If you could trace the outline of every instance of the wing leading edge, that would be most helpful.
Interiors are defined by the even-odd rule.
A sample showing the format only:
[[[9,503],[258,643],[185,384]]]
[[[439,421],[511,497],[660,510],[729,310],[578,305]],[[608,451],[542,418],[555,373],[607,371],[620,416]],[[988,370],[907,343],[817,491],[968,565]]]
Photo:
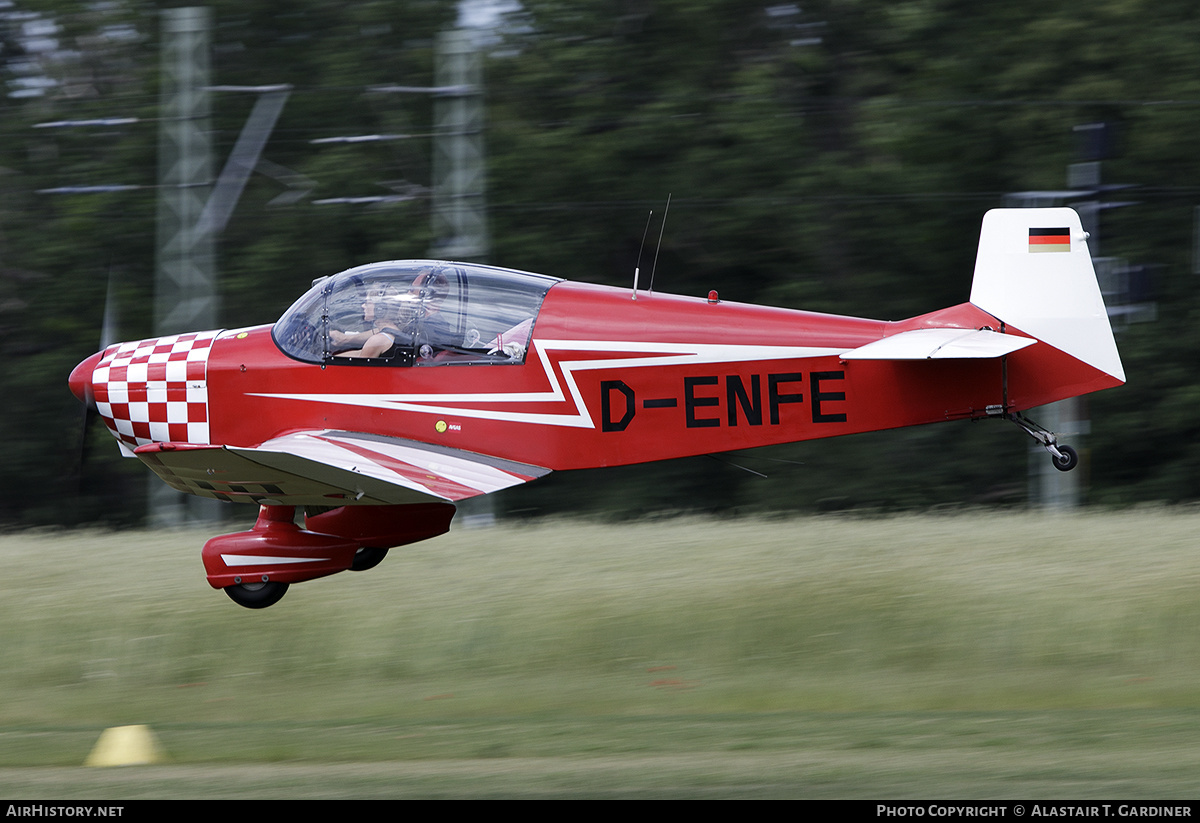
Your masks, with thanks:
[[[224,501],[242,501],[268,505],[340,506],[349,504],[392,505],[436,501],[456,501],[518,485],[548,474],[551,470],[464,451],[397,438],[340,431],[310,431],[275,438],[252,448],[164,443],[141,446],[133,453],[170,486],[182,492]]]

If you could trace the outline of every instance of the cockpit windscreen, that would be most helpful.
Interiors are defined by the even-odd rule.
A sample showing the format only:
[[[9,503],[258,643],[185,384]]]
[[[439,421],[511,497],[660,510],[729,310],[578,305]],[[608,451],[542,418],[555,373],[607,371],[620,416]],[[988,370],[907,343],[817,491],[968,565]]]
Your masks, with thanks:
[[[401,261],[362,266],[320,280],[280,318],[273,328],[273,338],[282,351],[300,361],[328,364],[415,366],[467,364],[523,364],[541,302],[556,278],[472,264],[425,261]]]

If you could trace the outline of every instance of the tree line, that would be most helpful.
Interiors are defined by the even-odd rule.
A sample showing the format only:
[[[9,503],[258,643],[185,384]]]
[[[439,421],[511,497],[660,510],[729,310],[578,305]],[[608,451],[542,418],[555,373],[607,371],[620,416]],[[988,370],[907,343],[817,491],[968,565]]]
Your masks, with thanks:
[[[1191,500],[1200,494],[1193,370],[1200,339],[1192,321],[1197,158],[1191,144],[1200,107],[1199,20],[1186,1],[1106,0],[1062,11],[1030,0],[984,5],[953,0],[824,0],[800,5],[729,0],[526,0],[474,33],[485,53],[487,189],[492,263],[584,281],[629,285],[649,214],[672,200],[657,264],[655,289],[821,311],[898,319],[966,300],[982,214],[1020,192],[1067,189],[1067,166],[1097,155],[1102,184],[1123,184],[1079,199],[1103,200],[1099,253],[1151,266],[1139,298],[1156,306],[1155,321],[1123,325],[1118,339],[1130,383],[1092,398],[1085,465],[1093,504]],[[5,436],[0,523],[140,522],[147,474],[135,461],[120,461],[103,430],[82,437],[83,413],[64,385],[71,367],[98,346],[105,306],[115,306],[121,340],[152,334],[160,7],[131,0],[114,4],[19,0],[0,17],[0,72],[9,94],[0,101],[0,406]],[[382,84],[432,85],[435,36],[458,22],[455,5],[415,0],[343,5],[313,0],[213,1],[212,78],[217,85],[292,84],[294,91],[263,155],[277,174],[253,176],[218,247],[222,327],[271,322],[318,276],[374,260],[427,257],[432,240],[427,196],[392,205],[318,204],[318,200],[426,190],[431,183],[431,99],[373,93]],[[1024,505],[1029,441],[1012,426],[954,424],[605,472],[557,475],[496,499],[502,513],[899,509],[944,504]],[[219,161],[227,154],[254,100],[214,92],[213,130]],[[1101,152],[1081,147],[1080,126],[1101,123],[1110,137]],[[323,138],[356,134],[412,135],[411,139],[361,143],[315,143]],[[115,188],[90,194],[45,194],[73,184]],[[52,129],[41,124],[90,118],[102,125]]]

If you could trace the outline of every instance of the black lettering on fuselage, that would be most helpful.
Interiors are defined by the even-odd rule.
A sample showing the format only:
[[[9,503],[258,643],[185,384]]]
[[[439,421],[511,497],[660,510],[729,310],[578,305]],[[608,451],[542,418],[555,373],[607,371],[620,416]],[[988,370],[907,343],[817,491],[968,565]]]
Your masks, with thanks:
[[[686,424],[687,428],[704,427],[715,427],[720,425],[720,418],[696,418],[696,407],[719,406],[720,399],[716,396],[709,396],[695,397],[695,386],[717,385],[719,381],[717,375],[697,377],[684,377],[684,399]]]
[[[768,374],[768,388],[770,419],[771,425],[778,425],[780,421],[779,406],[786,403],[799,403],[804,401],[802,393],[790,394],[780,394],[779,389],[780,383],[799,382],[803,379],[803,373],[787,373],[783,374]]]
[[[821,391],[821,383],[824,381],[844,379],[844,371],[829,371],[827,372],[815,372],[810,375],[812,390],[812,419],[814,423],[846,422],[847,418],[846,413],[827,413],[822,411],[822,403],[828,401],[845,401],[845,393],[841,391]]]
[[[624,431],[632,420],[636,412],[634,391],[621,380],[601,381],[600,387],[601,393],[601,421],[602,431]],[[611,395],[614,390],[619,392],[624,396],[625,406],[625,412],[621,419],[616,421],[612,420]]]
[[[760,385],[760,376],[756,374],[750,376],[750,390],[748,395],[741,377],[737,375],[727,375],[726,380],[726,401],[728,416],[728,426],[738,426],[738,408],[740,407],[748,425],[755,426],[762,425],[763,418]]]
[[[741,375],[736,374],[689,376],[683,378],[684,424],[688,428],[736,427],[740,425],[759,426],[764,425],[764,405],[769,426],[780,425],[784,416],[782,406],[805,403],[805,394],[790,384],[802,384],[805,377],[803,372],[767,373],[765,393],[761,374]],[[626,431],[637,412],[637,397],[634,389],[621,380],[600,381],[601,429],[605,432]],[[846,391],[831,391],[826,386],[832,381],[844,381],[845,371],[824,371],[809,373],[809,397],[812,423],[819,424],[847,422],[847,413],[829,410],[829,404],[846,400]],[[661,425],[674,418],[660,416],[679,405],[678,397],[658,397],[642,398],[641,405]],[[621,410],[613,405],[623,401],[624,407],[619,419],[613,416]],[[621,401],[614,401],[614,392],[622,395]],[[725,384],[723,393],[719,385],[723,378]]]

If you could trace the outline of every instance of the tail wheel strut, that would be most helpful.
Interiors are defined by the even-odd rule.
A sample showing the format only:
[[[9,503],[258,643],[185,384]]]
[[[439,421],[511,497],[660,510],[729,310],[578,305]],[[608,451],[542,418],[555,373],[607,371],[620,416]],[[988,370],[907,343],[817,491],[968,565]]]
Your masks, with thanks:
[[[1037,441],[1051,456],[1054,467],[1061,471],[1070,471],[1078,465],[1079,459],[1078,454],[1075,449],[1070,446],[1058,443],[1057,435],[1018,413],[1009,413],[1004,416],[1014,423]]]

